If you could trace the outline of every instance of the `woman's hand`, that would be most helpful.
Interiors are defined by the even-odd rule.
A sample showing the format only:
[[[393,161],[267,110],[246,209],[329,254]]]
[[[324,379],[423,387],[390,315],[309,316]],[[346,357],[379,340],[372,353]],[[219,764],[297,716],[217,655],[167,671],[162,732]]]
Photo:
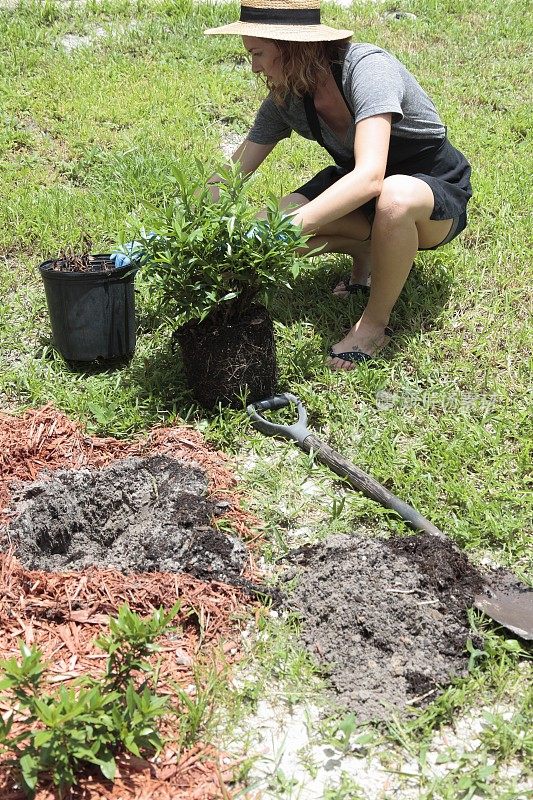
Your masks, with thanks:
[[[256,239],[262,241],[269,238],[272,234],[269,223],[267,219],[258,219],[251,227],[246,236],[250,239]],[[292,214],[284,214],[282,218],[290,221],[291,225],[284,230],[274,235],[277,240],[287,243],[300,238],[301,234],[301,229],[293,223]]]

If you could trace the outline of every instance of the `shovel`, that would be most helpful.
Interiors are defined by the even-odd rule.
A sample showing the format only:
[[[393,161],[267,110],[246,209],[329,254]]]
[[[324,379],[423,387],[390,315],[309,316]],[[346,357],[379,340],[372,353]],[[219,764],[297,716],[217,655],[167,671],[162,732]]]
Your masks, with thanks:
[[[317,460],[325,465],[359,491],[369,498],[394,511],[415,531],[427,533],[440,539],[447,539],[444,533],[435,526],[414,508],[393,494],[376,480],[349,461],[310,431],[307,426],[307,412],[300,399],[289,393],[282,393],[247,406],[247,412],[255,428],[266,435],[277,436],[295,441],[305,452],[313,451]],[[488,594],[476,595],[474,605],[495,620],[524,639],[533,639],[533,592],[525,589],[497,592],[487,587]],[[266,419],[261,412],[286,408],[291,405],[297,406],[298,420],[290,425],[274,423]]]
[[[345,459],[336,451],[312,433],[307,427],[307,412],[301,401],[295,396],[288,392],[248,405],[247,412],[256,428],[265,435],[275,435],[295,441],[306,452],[313,451],[318,461],[326,465],[335,473],[349,482],[352,487],[383,506],[396,512],[413,530],[426,532],[440,538],[446,538],[442,532],[415,509],[393,494],[372,477]],[[260,412],[285,408],[292,404],[296,406],[298,414],[298,421],[291,425],[275,424],[266,419]]]

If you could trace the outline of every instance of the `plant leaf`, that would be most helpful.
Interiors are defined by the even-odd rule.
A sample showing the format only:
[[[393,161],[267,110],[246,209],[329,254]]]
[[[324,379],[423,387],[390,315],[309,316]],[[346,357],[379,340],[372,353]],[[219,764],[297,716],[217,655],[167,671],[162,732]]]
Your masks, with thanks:
[[[115,760],[113,756],[109,754],[104,758],[100,757],[98,761],[102,774],[107,778],[112,781],[115,779],[116,773],[116,764]]]

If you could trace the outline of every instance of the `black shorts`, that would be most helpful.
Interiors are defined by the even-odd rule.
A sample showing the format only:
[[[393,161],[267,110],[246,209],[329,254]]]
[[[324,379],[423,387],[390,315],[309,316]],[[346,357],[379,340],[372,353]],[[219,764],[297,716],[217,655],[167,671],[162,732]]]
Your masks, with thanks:
[[[405,139],[392,135],[385,177],[396,174],[408,175],[425,181],[431,187],[434,197],[434,208],[430,218],[434,220],[454,220],[449,234],[439,246],[455,238],[466,227],[467,219],[466,206],[472,194],[470,179],[470,165],[464,156],[450,144],[447,138],[435,140]],[[342,177],[350,172],[352,168],[335,164],[327,167],[319,172],[309,181],[294,191],[311,200],[318,196]],[[375,198],[358,207],[372,225],[375,212]]]

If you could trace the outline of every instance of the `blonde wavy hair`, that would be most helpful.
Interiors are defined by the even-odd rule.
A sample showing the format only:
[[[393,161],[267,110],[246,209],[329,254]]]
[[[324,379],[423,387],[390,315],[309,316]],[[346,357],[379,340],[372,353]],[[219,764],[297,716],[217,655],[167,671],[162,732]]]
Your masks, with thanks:
[[[304,42],[276,41],[280,56],[281,63],[282,81],[275,84],[269,80],[265,81],[276,103],[283,105],[286,100],[287,94],[291,93],[299,97],[314,93],[318,86],[326,80],[330,74],[331,64],[335,62],[341,63],[346,50],[350,43],[350,38],[338,41],[330,42]]]

